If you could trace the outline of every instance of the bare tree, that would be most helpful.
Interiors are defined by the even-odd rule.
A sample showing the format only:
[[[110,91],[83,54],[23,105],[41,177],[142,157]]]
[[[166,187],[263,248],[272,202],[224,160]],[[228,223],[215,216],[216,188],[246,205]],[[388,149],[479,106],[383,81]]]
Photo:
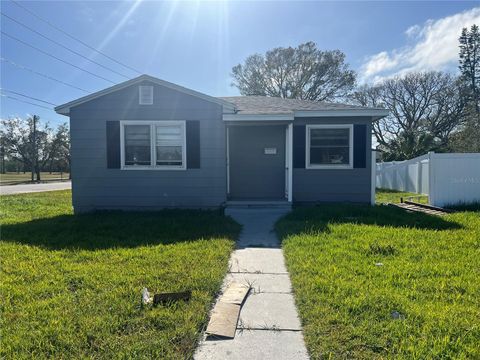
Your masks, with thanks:
[[[295,48],[290,47],[286,48],[280,47],[267,51],[265,55],[255,54],[248,57],[243,64],[239,64],[232,68],[233,85],[237,87],[242,95],[258,95],[319,101],[330,101],[344,97],[352,91],[355,85],[356,75],[345,62],[345,54],[339,50],[327,51],[318,50],[314,42],[308,42]]]
[[[417,156],[431,150],[441,150],[447,147],[452,133],[458,126],[462,122],[464,103],[458,79],[448,74],[440,72],[426,72],[424,73],[411,73],[404,76],[388,79],[377,85],[371,86],[366,85],[358,89],[350,98],[356,103],[365,106],[383,106],[390,110],[390,115],[378,121],[373,124],[373,132],[387,159],[400,160]]]

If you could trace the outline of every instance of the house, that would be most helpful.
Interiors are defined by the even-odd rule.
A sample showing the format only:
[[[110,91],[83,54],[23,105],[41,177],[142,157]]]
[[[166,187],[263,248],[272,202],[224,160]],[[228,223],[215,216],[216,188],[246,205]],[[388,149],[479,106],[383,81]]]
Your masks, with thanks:
[[[299,203],[343,201],[370,203],[374,194],[371,142],[371,122],[388,115],[385,109],[258,96],[212,97],[144,74],[133,79],[54,108],[56,112],[70,117],[72,169],[72,194],[75,213],[99,209],[155,209],[169,207],[204,208],[220,207],[231,202],[275,201],[288,204]]]

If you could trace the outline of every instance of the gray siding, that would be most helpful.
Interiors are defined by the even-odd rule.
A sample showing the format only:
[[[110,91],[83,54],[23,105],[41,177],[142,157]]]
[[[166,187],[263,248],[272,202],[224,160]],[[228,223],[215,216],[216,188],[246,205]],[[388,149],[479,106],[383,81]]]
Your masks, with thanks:
[[[138,105],[138,88],[138,84],[101,97],[72,108],[70,116],[72,164],[72,183],[73,205],[76,213],[96,209],[154,209],[166,207],[218,207],[226,200],[225,128],[222,118],[222,106],[160,86],[144,82],[154,86],[154,105]],[[107,169],[106,150],[106,121],[119,121],[122,120],[200,120],[200,168],[183,170],[133,170]]]
[[[327,169],[304,169],[294,168],[292,185],[293,187],[293,202],[336,202],[340,201],[357,202],[370,202],[371,184],[371,135],[371,119],[366,117],[353,117],[349,118],[296,118],[293,125],[322,124],[367,124],[366,168],[342,169],[329,170]]]

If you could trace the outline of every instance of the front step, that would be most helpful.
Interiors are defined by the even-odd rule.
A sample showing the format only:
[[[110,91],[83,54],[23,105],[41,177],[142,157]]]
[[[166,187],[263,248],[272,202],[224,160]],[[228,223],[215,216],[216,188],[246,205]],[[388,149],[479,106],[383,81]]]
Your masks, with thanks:
[[[264,208],[279,209],[291,210],[292,206],[290,202],[286,201],[226,201],[226,208],[243,208],[241,209],[249,208],[260,209]]]

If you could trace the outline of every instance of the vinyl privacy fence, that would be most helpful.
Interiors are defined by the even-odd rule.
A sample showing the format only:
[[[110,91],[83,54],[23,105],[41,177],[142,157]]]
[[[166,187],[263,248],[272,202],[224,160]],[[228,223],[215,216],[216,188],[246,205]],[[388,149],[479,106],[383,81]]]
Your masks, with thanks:
[[[480,153],[453,153],[437,154],[432,152],[427,154],[407,161],[380,163],[376,164],[376,187],[428,195],[430,205],[441,206],[464,203],[480,202]]]

